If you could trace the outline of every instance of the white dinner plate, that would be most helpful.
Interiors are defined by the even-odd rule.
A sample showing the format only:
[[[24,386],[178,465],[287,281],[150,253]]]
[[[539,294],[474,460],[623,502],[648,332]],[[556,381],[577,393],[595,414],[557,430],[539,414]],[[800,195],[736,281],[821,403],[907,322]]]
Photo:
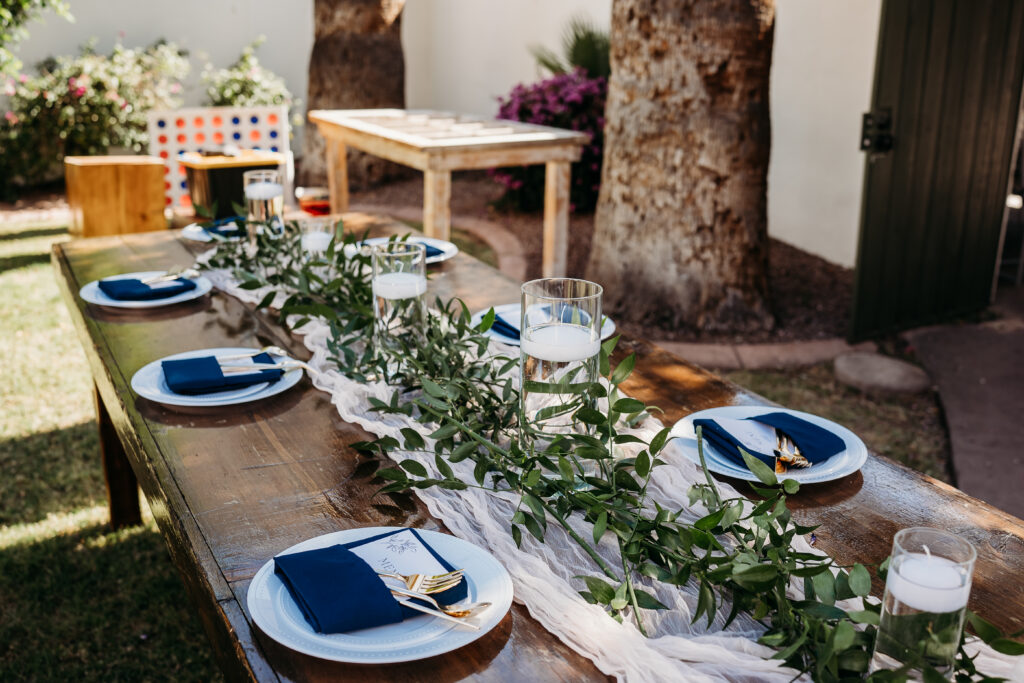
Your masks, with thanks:
[[[186,226],[182,229],[182,237],[195,241],[202,242],[211,242],[214,238],[207,230],[197,223],[193,223]],[[241,237],[225,237],[224,240],[229,241],[236,241]]]
[[[109,297],[101,291],[96,280],[81,287],[79,294],[81,298],[91,304],[107,307],[134,309],[154,308],[189,301],[202,297],[212,289],[212,282],[204,276],[199,276],[193,279],[197,286],[193,289],[173,296],[160,299],[148,300],[120,300]],[[146,271],[118,275],[109,277],[103,280],[117,280],[137,278],[141,280],[151,277],[162,275],[167,271]]]
[[[816,415],[788,409],[769,406],[729,406],[709,409],[690,414],[675,424],[671,431],[671,436],[678,437],[671,442],[689,459],[699,465],[694,420],[722,418],[741,419],[774,412],[786,413],[805,420],[832,432],[844,441],[846,448],[828,459],[804,469],[792,468],[785,474],[779,475],[779,479],[792,479],[802,483],[818,483],[841,478],[859,470],[867,459],[867,448],[861,439],[848,429],[836,423]],[[710,471],[738,479],[757,481],[757,477],[747,469],[736,464],[718,451],[705,440],[704,445],[705,460]]]
[[[493,307],[497,316],[501,316],[502,319],[514,327],[519,328],[521,313],[521,303],[513,303]],[[496,331],[493,327],[483,334],[508,345],[520,346],[519,340],[508,337]],[[616,325],[611,319],[605,316],[601,331],[602,340],[609,338],[615,333]],[[484,309],[474,313],[471,319],[471,326],[479,324],[489,309]]]
[[[445,261],[456,255],[460,251],[454,243],[440,239],[420,236],[411,235],[406,241],[410,243],[420,243],[434,247],[442,251],[439,255],[425,257],[425,264],[433,264]],[[368,246],[372,246],[387,243],[390,238],[386,237],[379,237],[366,239],[361,243]]]
[[[472,619],[480,630],[472,630],[429,615],[417,616],[398,623],[345,633],[323,634],[315,632],[305,619],[284,584],[274,572],[273,558],[264,564],[252,580],[247,593],[247,605],[254,622],[270,637],[291,649],[324,659],[353,663],[391,663],[417,660],[442,654],[466,645],[485,635],[501,621],[511,606],[513,592],[511,579],[504,567],[488,552],[462,539],[437,532],[417,529],[417,533],[452,566],[464,569],[469,602],[488,601],[493,605]],[[348,543],[396,530],[401,527],[370,527],[345,530],[322,535],[297,544],[280,553],[285,554],[321,548],[340,543]]]
[[[161,364],[165,360],[181,359],[212,355],[219,357],[257,352],[258,349],[243,347],[225,347],[221,348],[200,349],[176,354],[151,362],[136,372],[131,381],[132,389],[139,395],[152,401],[167,405],[186,407],[211,407],[238,404],[263,399],[280,393],[292,387],[301,379],[302,369],[287,370],[277,382],[265,382],[227,391],[192,396],[175,393],[167,386]],[[239,364],[250,363],[251,359],[237,360]],[[275,361],[288,359],[272,356]]]

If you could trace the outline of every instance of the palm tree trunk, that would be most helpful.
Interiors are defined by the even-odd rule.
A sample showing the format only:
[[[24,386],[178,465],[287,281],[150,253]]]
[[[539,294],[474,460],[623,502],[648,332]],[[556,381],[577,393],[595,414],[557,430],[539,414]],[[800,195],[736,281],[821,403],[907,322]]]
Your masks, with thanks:
[[[607,309],[628,320],[710,330],[750,330],[770,327],[774,322],[767,304],[767,239],[766,194],[770,144],[769,79],[774,23],[774,0],[613,0],[610,77],[606,114],[604,163],[594,239],[586,276],[605,285]]]
[[[315,39],[310,59],[307,109],[404,108],[404,62],[400,31],[400,15],[406,0],[315,0]],[[325,142],[313,126],[307,126],[305,131],[300,181],[308,185],[326,185]],[[348,178],[352,188],[373,184],[394,173],[395,165],[354,150],[348,150]]]

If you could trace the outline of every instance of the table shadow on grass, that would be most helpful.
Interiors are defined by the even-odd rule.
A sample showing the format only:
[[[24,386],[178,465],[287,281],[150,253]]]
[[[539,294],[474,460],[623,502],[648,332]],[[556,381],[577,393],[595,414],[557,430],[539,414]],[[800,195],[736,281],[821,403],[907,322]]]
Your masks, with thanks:
[[[158,532],[150,525],[112,532],[107,524],[94,524],[50,537],[0,547],[0,595],[5,595],[0,622],[0,680],[148,680],[203,681],[221,678],[204,635]]]
[[[96,504],[104,499],[104,485],[98,449],[97,425],[93,420],[65,428],[42,432],[0,441],[0,469],[4,473],[0,480],[0,525],[31,523],[45,519],[50,514]]]

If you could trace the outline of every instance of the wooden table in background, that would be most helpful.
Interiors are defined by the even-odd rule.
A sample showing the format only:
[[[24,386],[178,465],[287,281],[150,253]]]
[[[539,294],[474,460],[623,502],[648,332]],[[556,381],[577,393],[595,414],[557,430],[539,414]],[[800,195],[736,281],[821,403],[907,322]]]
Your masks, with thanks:
[[[346,148],[351,147],[424,172],[424,233],[430,237],[450,240],[451,171],[538,164],[546,164],[542,267],[543,277],[558,277],[566,275],[570,184],[570,164],[580,159],[582,146],[588,142],[588,136],[578,132],[506,120],[491,120],[445,112],[391,109],[364,110],[315,110],[308,113],[327,142],[327,166],[332,214],[348,210],[348,190]]]
[[[183,413],[137,397],[128,386],[133,373],[150,361],[177,352],[205,347],[281,345],[300,358],[309,357],[300,341],[284,333],[271,316],[218,291],[196,302],[149,311],[116,312],[87,305],[76,294],[85,282],[119,273],[188,264],[203,246],[177,239],[176,233],[165,232],[76,241],[55,245],[53,259],[61,289],[83,343],[98,390],[109,485],[113,515],[124,514],[118,505],[137,498],[136,475],[212,643],[219,662],[229,679],[449,681],[464,680],[603,680],[601,673],[540,626],[520,604],[490,633],[456,652],[412,663],[374,666],[332,663],[291,651],[261,634],[246,611],[246,592],[253,575],[271,557],[297,542],[329,532],[361,526],[398,525],[444,529],[417,499],[376,499],[350,444],[370,437],[361,428],[341,421],[327,395],[313,388],[308,379],[283,394],[250,404]],[[806,486],[791,500],[798,522],[820,524],[817,547],[843,563],[879,561],[889,553],[893,533],[908,526],[938,526],[969,539],[979,550],[970,607],[1007,631],[1024,627],[1024,522],[959,491],[873,454],[861,471],[837,481]],[[725,405],[761,404],[764,400],[642,340],[624,339],[619,348],[638,353],[637,370],[625,388],[635,397],[664,408],[667,425],[696,410]],[[432,269],[431,294],[462,296],[471,309],[518,300],[519,285],[469,256],[460,254]],[[371,227],[378,235],[406,231],[389,221],[350,213],[345,227],[358,232]]]

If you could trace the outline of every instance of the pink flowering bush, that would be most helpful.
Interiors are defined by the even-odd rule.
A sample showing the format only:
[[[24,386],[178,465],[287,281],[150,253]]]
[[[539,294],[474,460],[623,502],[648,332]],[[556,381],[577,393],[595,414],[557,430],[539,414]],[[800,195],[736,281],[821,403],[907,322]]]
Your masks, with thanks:
[[[42,63],[36,76],[21,74],[2,83],[9,100],[9,109],[0,121],[0,195],[12,196],[16,187],[31,185],[60,177],[63,156],[105,154],[110,147],[122,147],[141,153],[147,145],[146,114],[150,109],[180,106],[181,80],[189,69],[186,55],[172,44],[160,42],[144,49],[130,49],[117,45],[110,55],[98,55],[89,47],[84,48],[80,56],[51,58]]]
[[[583,148],[581,159],[571,166],[571,204],[574,211],[590,212],[595,208],[598,197],[603,149],[604,112],[607,86],[604,78],[590,78],[581,67],[572,72],[559,74],[531,85],[517,85],[506,98],[499,98],[499,118],[574,130],[588,134],[590,140]],[[498,204],[526,211],[535,211],[543,207],[545,166],[524,166],[492,170],[491,175],[507,189]]]

